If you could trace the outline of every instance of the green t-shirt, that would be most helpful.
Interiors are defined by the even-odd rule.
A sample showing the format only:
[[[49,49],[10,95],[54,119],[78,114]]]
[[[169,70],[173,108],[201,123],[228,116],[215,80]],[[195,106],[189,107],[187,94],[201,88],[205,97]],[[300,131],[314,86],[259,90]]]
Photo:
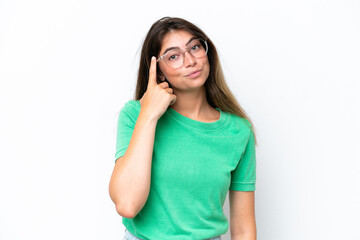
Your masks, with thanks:
[[[152,160],[150,192],[146,203],[140,212],[133,219],[123,218],[122,222],[129,231],[138,238],[149,240],[195,240],[211,238],[227,233],[229,224],[223,210],[223,206],[228,190],[245,191],[254,191],[256,179],[256,162],[254,136],[247,120],[238,116],[223,111],[217,108],[220,112],[220,119],[214,122],[207,123],[194,120],[184,116],[169,107],[158,121],[156,128]],[[140,102],[136,100],[129,100],[121,110],[118,119],[115,161],[120,157],[124,155],[130,141],[135,124],[140,111]]]

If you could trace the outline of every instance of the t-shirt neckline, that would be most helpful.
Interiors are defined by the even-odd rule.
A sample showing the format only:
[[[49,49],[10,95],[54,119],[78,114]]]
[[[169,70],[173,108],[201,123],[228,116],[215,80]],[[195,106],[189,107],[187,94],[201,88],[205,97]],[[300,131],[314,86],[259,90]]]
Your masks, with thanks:
[[[219,128],[224,125],[225,121],[226,123],[227,115],[221,109],[217,108],[214,109],[217,109],[220,113],[220,118],[217,120],[213,122],[203,122],[192,119],[185,116],[179,113],[175,110],[170,107],[169,107],[167,111],[166,112],[171,116],[180,122],[190,127],[195,128],[201,130],[215,130]]]

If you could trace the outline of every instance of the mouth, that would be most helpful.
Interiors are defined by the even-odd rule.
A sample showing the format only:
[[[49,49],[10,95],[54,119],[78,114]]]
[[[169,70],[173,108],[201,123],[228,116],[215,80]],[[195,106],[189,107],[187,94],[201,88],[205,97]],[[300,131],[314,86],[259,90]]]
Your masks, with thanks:
[[[199,76],[201,74],[202,70],[203,69],[200,69],[196,70],[184,76],[191,78],[194,78]]]

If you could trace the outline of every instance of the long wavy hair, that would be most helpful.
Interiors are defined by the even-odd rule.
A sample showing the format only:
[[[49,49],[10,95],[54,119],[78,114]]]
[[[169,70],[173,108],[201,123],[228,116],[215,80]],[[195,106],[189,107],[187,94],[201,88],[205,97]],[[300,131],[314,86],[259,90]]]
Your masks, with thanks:
[[[231,113],[246,119],[250,123],[250,127],[255,137],[255,143],[257,144],[254,125],[244,110],[240,105],[229,88],[226,83],[221,65],[219,59],[217,51],[213,43],[203,31],[193,24],[181,18],[164,17],[155,22],[151,27],[147,34],[142,46],[140,61],[138,72],[137,83],[134,96],[134,100],[140,100],[146,91],[148,83],[151,58],[153,56],[159,57],[159,55],[164,37],[171,31],[180,30],[186,31],[196,37],[201,38],[206,40],[208,44],[208,50],[207,54],[210,67],[209,76],[205,83],[206,97],[208,102],[212,107],[221,109],[223,111]],[[160,74],[157,70],[157,82],[160,83]],[[171,87],[170,82],[168,87]]]

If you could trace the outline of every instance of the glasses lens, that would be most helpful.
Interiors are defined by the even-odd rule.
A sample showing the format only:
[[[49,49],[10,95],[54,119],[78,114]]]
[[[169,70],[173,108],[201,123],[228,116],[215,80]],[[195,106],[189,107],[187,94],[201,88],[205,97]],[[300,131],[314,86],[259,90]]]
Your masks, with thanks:
[[[183,56],[182,51],[178,50],[170,50],[166,55],[164,59],[165,61],[170,67],[174,68],[178,68],[182,66],[183,62]]]
[[[188,46],[188,52],[195,58],[201,58],[207,55],[208,47],[206,41],[199,39],[195,39],[189,43]],[[169,67],[174,68],[178,68],[182,66],[184,62],[184,56],[183,51],[174,49],[176,50],[174,50],[169,51],[164,57],[164,61],[168,64]]]
[[[204,41],[199,39],[194,39],[189,45],[189,50],[190,54],[196,58],[200,58],[205,56],[207,53],[207,45]]]

